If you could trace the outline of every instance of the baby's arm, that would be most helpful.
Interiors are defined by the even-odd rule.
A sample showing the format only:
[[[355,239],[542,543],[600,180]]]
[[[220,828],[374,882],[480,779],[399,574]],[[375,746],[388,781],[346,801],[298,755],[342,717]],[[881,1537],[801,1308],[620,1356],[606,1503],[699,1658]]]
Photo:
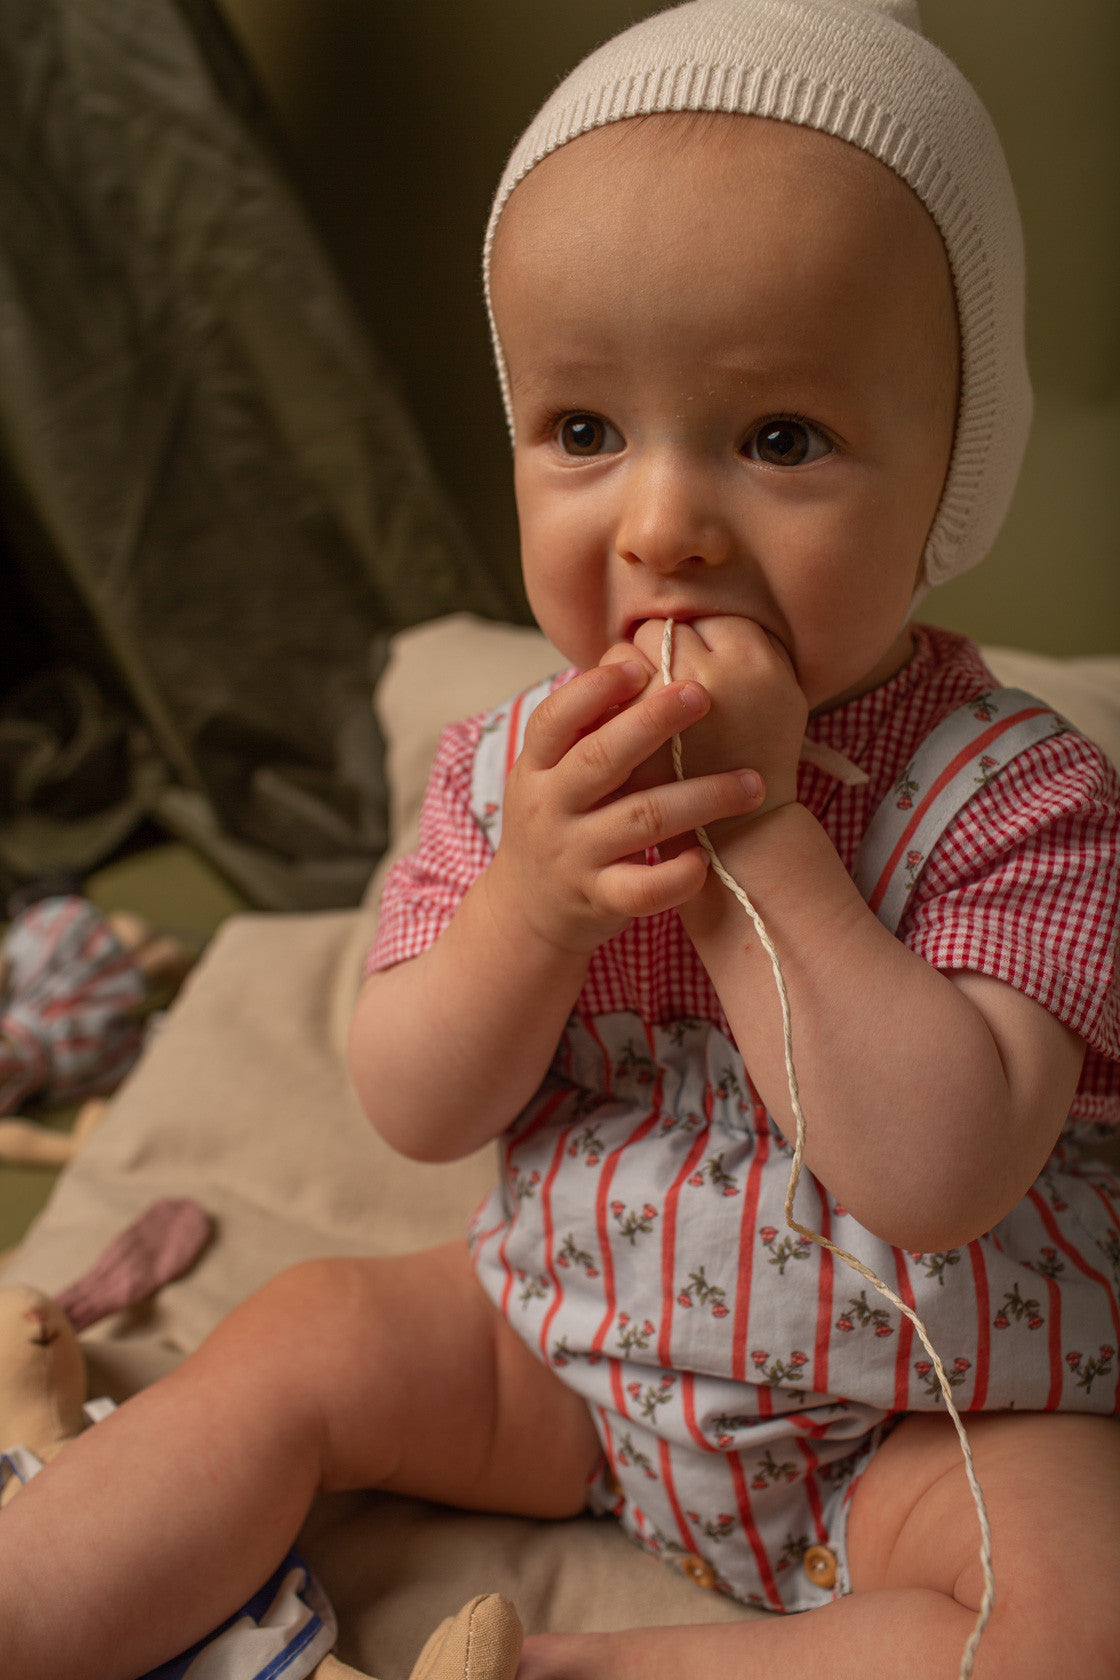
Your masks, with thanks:
[[[352,1078],[371,1119],[386,1140],[407,1155],[432,1160],[461,1158],[506,1128],[540,1085],[584,980],[593,950],[634,918],[681,904],[701,890],[708,862],[694,842],[653,867],[643,862],[646,848],[757,805],[760,784],[731,772],[700,777],[690,783],[617,794],[639,764],[708,709],[707,695],[694,682],[649,688],[642,662],[622,662],[585,673],[558,689],[530,717],[523,750],[506,783],[501,842],[489,867],[473,882],[441,937],[420,956],[368,978],[360,995],[349,1040]]]
[[[1025,1193],[1051,1150],[1076,1088],[1085,1046],[1044,1008],[1003,983],[975,973],[942,974],[898,941],[867,908],[822,826],[791,797],[768,798],[758,815],[716,826],[712,836],[725,866],[750,894],[780,955],[791,1004],[794,1057],[807,1129],[806,1163],[839,1201],[876,1234],[910,1251],[937,1251],[961,1244],[995,1223]],[[788,1090],[779,1004],[769,960],[742,907],[713,876],[680,915],[712,979],[760,1097],[792,1140],[795,1130]],[[741,647],[743,627],[729,625],[721,679],[721,633],[715,620],[703,626],[713,659],[681,635],[673,671],[697,676],[713,696],[713,710],[685,746],[684,759],[711,768],[726,750],[768,771],[787,792],[792,784],[788,730],[765,729],[756,754],[718,724],[737,710],[727,697],[747,690],[753,715],[772,713],[789,684],[788,667]],[[798,730],[805,715],[786,697]]]
[[[1084,1044],[1041,1006],[998,980],[974,973],[940,973],[895,938],[868,909],[816,818],[793,804],[761,817],[756,829],[732,834],[720,848],[726,868],[747,887],[779,952],[791,1005],[794,1057],[807,1131],[806,1163],[837,1199],[867,1227],[905,1250],[935,1252],[961,1245],[996,1223],[1026,1192],[1053,1146],[1075,1092],[1084,1053]],[[794,1137],[778,1002],[769,959],[732,894],[709,889],[681,914],[715,985],[760,1094],[788,1136]]]

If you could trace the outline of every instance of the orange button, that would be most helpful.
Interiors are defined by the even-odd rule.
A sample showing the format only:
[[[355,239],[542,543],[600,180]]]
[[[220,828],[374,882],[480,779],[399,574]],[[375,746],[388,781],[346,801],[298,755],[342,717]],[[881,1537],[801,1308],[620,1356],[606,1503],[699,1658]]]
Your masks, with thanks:
[[[821,1545],[814,1545],[807,1548],[803,1555],[802,1564],[804,1571],[811,1582],[816,1586],[826,1590],[834,1587],[837,1579],[837,1561],[833,1550]]]
[[[687,1577],[700,1587],[711,1589],[717,1585],[717,1575],[711,1564],[698,1555],[690,1554],[679,1558],[680,1567]]]

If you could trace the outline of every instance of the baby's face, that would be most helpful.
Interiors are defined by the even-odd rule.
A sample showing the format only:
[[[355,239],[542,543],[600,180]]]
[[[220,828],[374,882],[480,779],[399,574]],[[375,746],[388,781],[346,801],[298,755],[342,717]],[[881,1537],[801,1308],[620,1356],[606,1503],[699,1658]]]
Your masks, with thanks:
[[[515,428],[515,476],[527,592],[540,625],[568,658],[586,668],[648,618],[742,615],[756,620],[785,645],[812,708],[873,687],[904,662],[911,646],[906,620],[949,461],[956,416],[958,336],[947,262],[938,231],[914,194],[884,166],[842,141],[763,118],[657,116],[592,131],[546,159],[516,188],[502,215],[493,257],[491,297],[510,378]]]

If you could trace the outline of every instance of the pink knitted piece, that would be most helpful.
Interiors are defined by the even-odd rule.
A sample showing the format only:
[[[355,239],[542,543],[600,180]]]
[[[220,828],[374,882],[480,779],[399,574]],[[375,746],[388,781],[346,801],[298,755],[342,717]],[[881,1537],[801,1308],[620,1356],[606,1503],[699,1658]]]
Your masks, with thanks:
[[[198,1203],[188,1199],[162,1199],[151,1204],[135,1222],[114,1238],[90,1268],[78,1279],[55,1297],[77,1331],[154,1294],[160,1287],[185,1273],[207,1244],[213,1228],[211,1219]]]

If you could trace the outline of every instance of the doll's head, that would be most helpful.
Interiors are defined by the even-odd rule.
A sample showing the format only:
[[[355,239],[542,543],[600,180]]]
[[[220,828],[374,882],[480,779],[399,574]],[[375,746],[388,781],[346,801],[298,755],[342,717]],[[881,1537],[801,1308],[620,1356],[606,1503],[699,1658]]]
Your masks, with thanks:
[[[653,286],[659,267],[686,312],[690,294],[708,278],[711,251],[695,240],[704,218],[681,216],[677,248],[654,161],[659,146],[679,201],[681,152],[691,150],[697,192],[706,188],[711,168],[727,172],[736,145],[744,169],[771,169],[774,189],[786,191],[789,210],[786,261],[815,200],[827,211],[832,179],[851,205],[865,192],[906,234],[907,199],[937,234],[938,258],[929,252],[926,279],[940,261],[955,322],[943,376],[954,383],[954,414],[945,463],[920,546],[919,564],[910,597],[967,569],[984,557],[1007,511],[1025,445],[1031,408],[1024,353],[1022,239],[1013,191],[995,130],[972,88],[943,54],[921,35],[915,0],[694,0],[640,22],[596,51],[562,82],[517,144],[497,192],[487,237],[485,263],[500,375],[514,442],[520,445],[513,381],[519,380],[503,312],[501,268],[542,206],[552,216],[555,275],[569,275],[598,212],[612,197],[623,169],[646,198],[627,207],[627,270]],[[883,266],[862,279],[865,303],[878,291],[886,314],[896,305],[891,288],[912,283],[916,270],[875,247],[881,233],[868,229],[863,256]],[[743,216],[741,250],[751,252],[758,183],[744,180],[741,204],[729,179],[723,209]],[[939,303],[933,320],[918,323],[915,352],[935,351],[945,316]],[[726,141],[727,127],[782,132],[776,141]],[[757,222],[758,237],[774,240],[781,216]],[[716,113],[674,125],[667,113]],[[726,239],[719,260],[731,260],[735,241]],[[563,200],[568,223],[555,213]]]

